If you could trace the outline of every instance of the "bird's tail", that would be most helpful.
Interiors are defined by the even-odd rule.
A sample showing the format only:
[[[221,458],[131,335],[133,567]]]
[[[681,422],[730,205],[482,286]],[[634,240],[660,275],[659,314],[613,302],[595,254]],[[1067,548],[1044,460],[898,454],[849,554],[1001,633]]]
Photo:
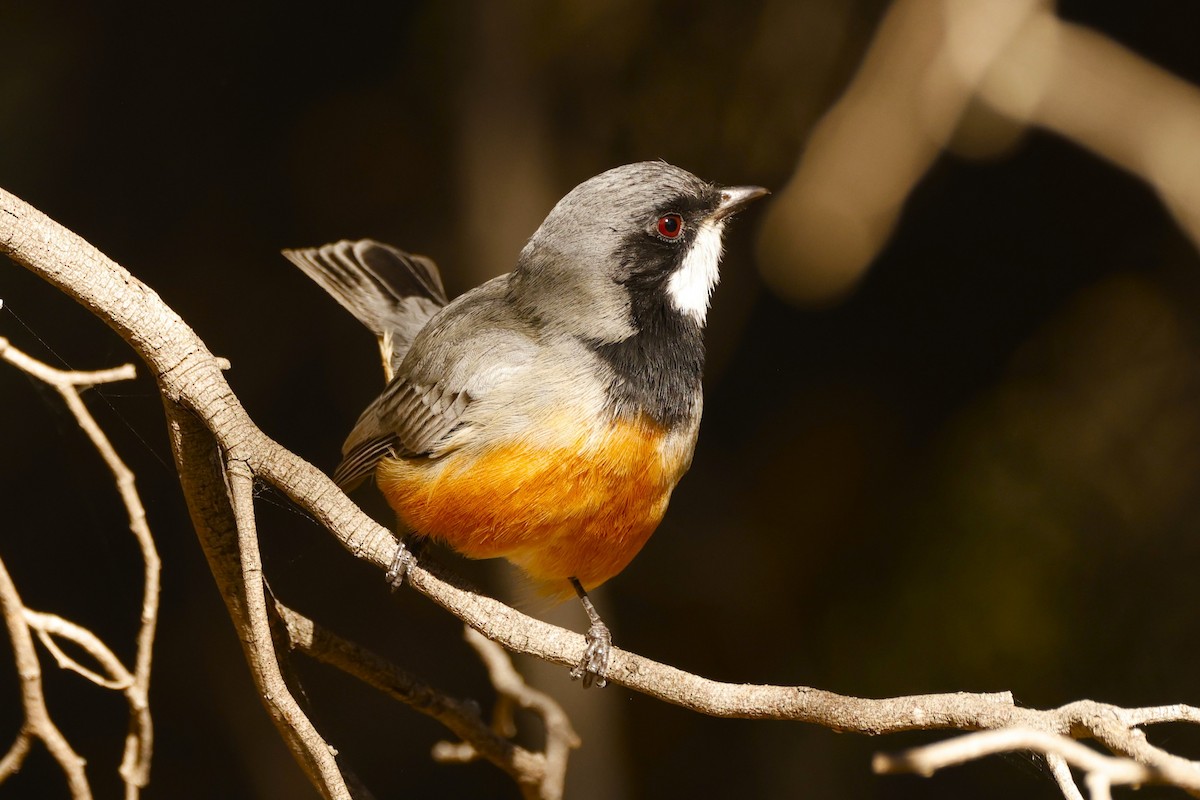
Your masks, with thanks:
[[[388,379],[407,351],[414,337],[432,316],[448,302],[437,267],[432,260],[368,239],[356,241],[344,240],[317,248],[282,250],[283,255],[310,277],[378,337]]]

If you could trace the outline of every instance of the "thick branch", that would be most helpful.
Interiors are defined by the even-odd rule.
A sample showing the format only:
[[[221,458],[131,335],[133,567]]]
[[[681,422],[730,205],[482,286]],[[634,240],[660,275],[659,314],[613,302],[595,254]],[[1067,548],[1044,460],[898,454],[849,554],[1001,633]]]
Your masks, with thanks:
[[[192,415],[166,403],[172,447],[194,524],[218,587],[240,636],[243,648],[262,701],[281,736],[316,788],[326,797],[347,798],[351,797],[330,750],[294,703],[279,674],[269,630],[264,639],[261,632],[255,632],[255,613],[261,614],[265,623],[265,605],[256,548],[247,568],[256,584],[258,597],[246,597],[253,592],[243,583],[243,555],[239,548],[239,520],[235,517],[232,491],[240,482],[234,479],[227,489],[217,449],[209,432]],[[252,537],[252,520],[241,524],[243,536]]]
[[[247,485],[252,476],[271,482],[326,526],[353,555],[386,570],[399,547],[392,535],[360,511],[327,477],[265,436],[250,420],[221,374],[220,365],[191,330],[157,296],[115,263],[23,202],[0,190],[0,249],[79,300],[127,339],[150,367],[164,394],[180,475],[197,530],[239,629],[248,630],[246,601],[239,587],[241,576],[234,523],[220,474],[221,463],[243,464],[247,472],[236,479]],[[880,700],[848,697],[808,687],[731,684],[708,680],[624,651],[613,650],[608,680],[699,712],[722,717],[787,719],[823,725],[838,730],[870,734],[919,729],[976,730],[1017,726],[1074,737],[1093,736],[1110,748],[1151,766],[1155,774],[1194,791],[1200,791],[1200,767],[1150,746],[1135,727],[1137,713],[1095,703],[1080,703],[1046,711],[1016,708],[1009,693],[924,695]],[[582,636],[531,618],[494,600],[457,587],[418,565],[409,571],[409,584],[491,639],[512,650],[568,666],[578,662],[585,648]],[[1195,720],[1197,710],[1183,707],[1176,719]],[[1141,715],[1164,721],[1157,711]]]
[[[280,729],[288,732],[287,740],[295,752],[320,779],[314,782],[328,797],[348,800],[351,796],[345,784],[333,753],[314,727],[292,695],[281,672],[269,624],[253,504],[253,477],[245,466],[233,461],[227,469],[226,474],[241,554],[240,560],[247,626],[242,628],[244,645],[251,657],[254,674],[260,676],[259,687],[264,701]]]

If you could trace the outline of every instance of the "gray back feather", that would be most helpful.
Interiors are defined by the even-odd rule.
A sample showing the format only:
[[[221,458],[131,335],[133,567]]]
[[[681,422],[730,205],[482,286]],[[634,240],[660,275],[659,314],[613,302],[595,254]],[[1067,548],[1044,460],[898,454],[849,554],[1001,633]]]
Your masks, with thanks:
[[[374,469],[379,460],[389,454],[407,456],[439,454],[438,447],[460,426],[473,424],[469,411],[474,401],[486,397],[515,372],[530,364],[537,355],[536,332],[531,323],[518,317],[506,299],[508,276],[502,275],[460,296],[433,318],[417,336],[407,358],[403,360],[385,391],[363,412],[343,447],[343,461],[333,477],[344,488],[352,488]]]
[[[534,414],[567,407],[585,417],[603,415],[607,389],[617,377],[594,353],[595,344],[621,342],[635,335],[629,293],[621,281],[630,274],[623,247],[629,236],[637,236],[662,203],[711,189],[693,175],[663,162],[646,162],[609,170],[577,187],[557,204],[520,254],[515,271],[479,286],[448,304],[434,263],[372,241],[342,242],[311,250],[284,251],[287,256],[381,338],[395,374],[384,391],[362,414],[343,446],[343,460],[333,477],[344,489],[354,488],[386,456],[436,458],[459,447],[478,446],[478,441],[542,435]]]

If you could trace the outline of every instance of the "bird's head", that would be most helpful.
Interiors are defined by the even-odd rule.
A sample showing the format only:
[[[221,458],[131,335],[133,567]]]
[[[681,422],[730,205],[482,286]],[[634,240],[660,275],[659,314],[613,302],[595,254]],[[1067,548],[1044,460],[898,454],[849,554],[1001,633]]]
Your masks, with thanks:
[[[724,228],[729,217],[768,191],[756,186],[724,187],[702,181],[691,173],[661,161],[635,163],[611,169],[578,185],[558,202],[524,248],[510,282],[516,302],[550,326],[600,341],[617,342],[637,333],[638,308],[664,309],[704,325],[711,294],[718,280]]]

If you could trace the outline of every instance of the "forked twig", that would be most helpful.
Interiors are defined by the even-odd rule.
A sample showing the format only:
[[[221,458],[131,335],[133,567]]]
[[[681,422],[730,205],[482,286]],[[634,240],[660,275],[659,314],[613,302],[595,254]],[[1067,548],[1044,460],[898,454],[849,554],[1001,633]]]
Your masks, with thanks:
[[[148,695],[159,603],[160,561],[132,473],[119,456],[81,398],[80,391],[95,385],[135,378],[134,365],[94,371],[59,370],[33,358],[16,348],[6,339],[0,337],[0,357],[24,372],[54,387],[111,472],[119,495],[126,509],[130,528],[141,551],[143,562],[143,597],[134,668],[128,670],[100,639],[82,627],[55,615],[36,612],[23,607],[10,609],[16,616],[10,623],[10,629],[17,621],[35,630],[61,667],[70,669],[100,686],[124,692],[129,708],[130,722],[119,772],[125,784],[127,800],[135,799],[148,782],[153,744],[153,727],[148,702]],[[59,648],[54,641],[54,636],[70,639],[87,651],[108,673],[107,677],[82,665]],[[0,781],[8,774],[2,768],[8,764],[21,764],[15,748],[0,766]],[[78,779],[68,776],[74,794]]]

